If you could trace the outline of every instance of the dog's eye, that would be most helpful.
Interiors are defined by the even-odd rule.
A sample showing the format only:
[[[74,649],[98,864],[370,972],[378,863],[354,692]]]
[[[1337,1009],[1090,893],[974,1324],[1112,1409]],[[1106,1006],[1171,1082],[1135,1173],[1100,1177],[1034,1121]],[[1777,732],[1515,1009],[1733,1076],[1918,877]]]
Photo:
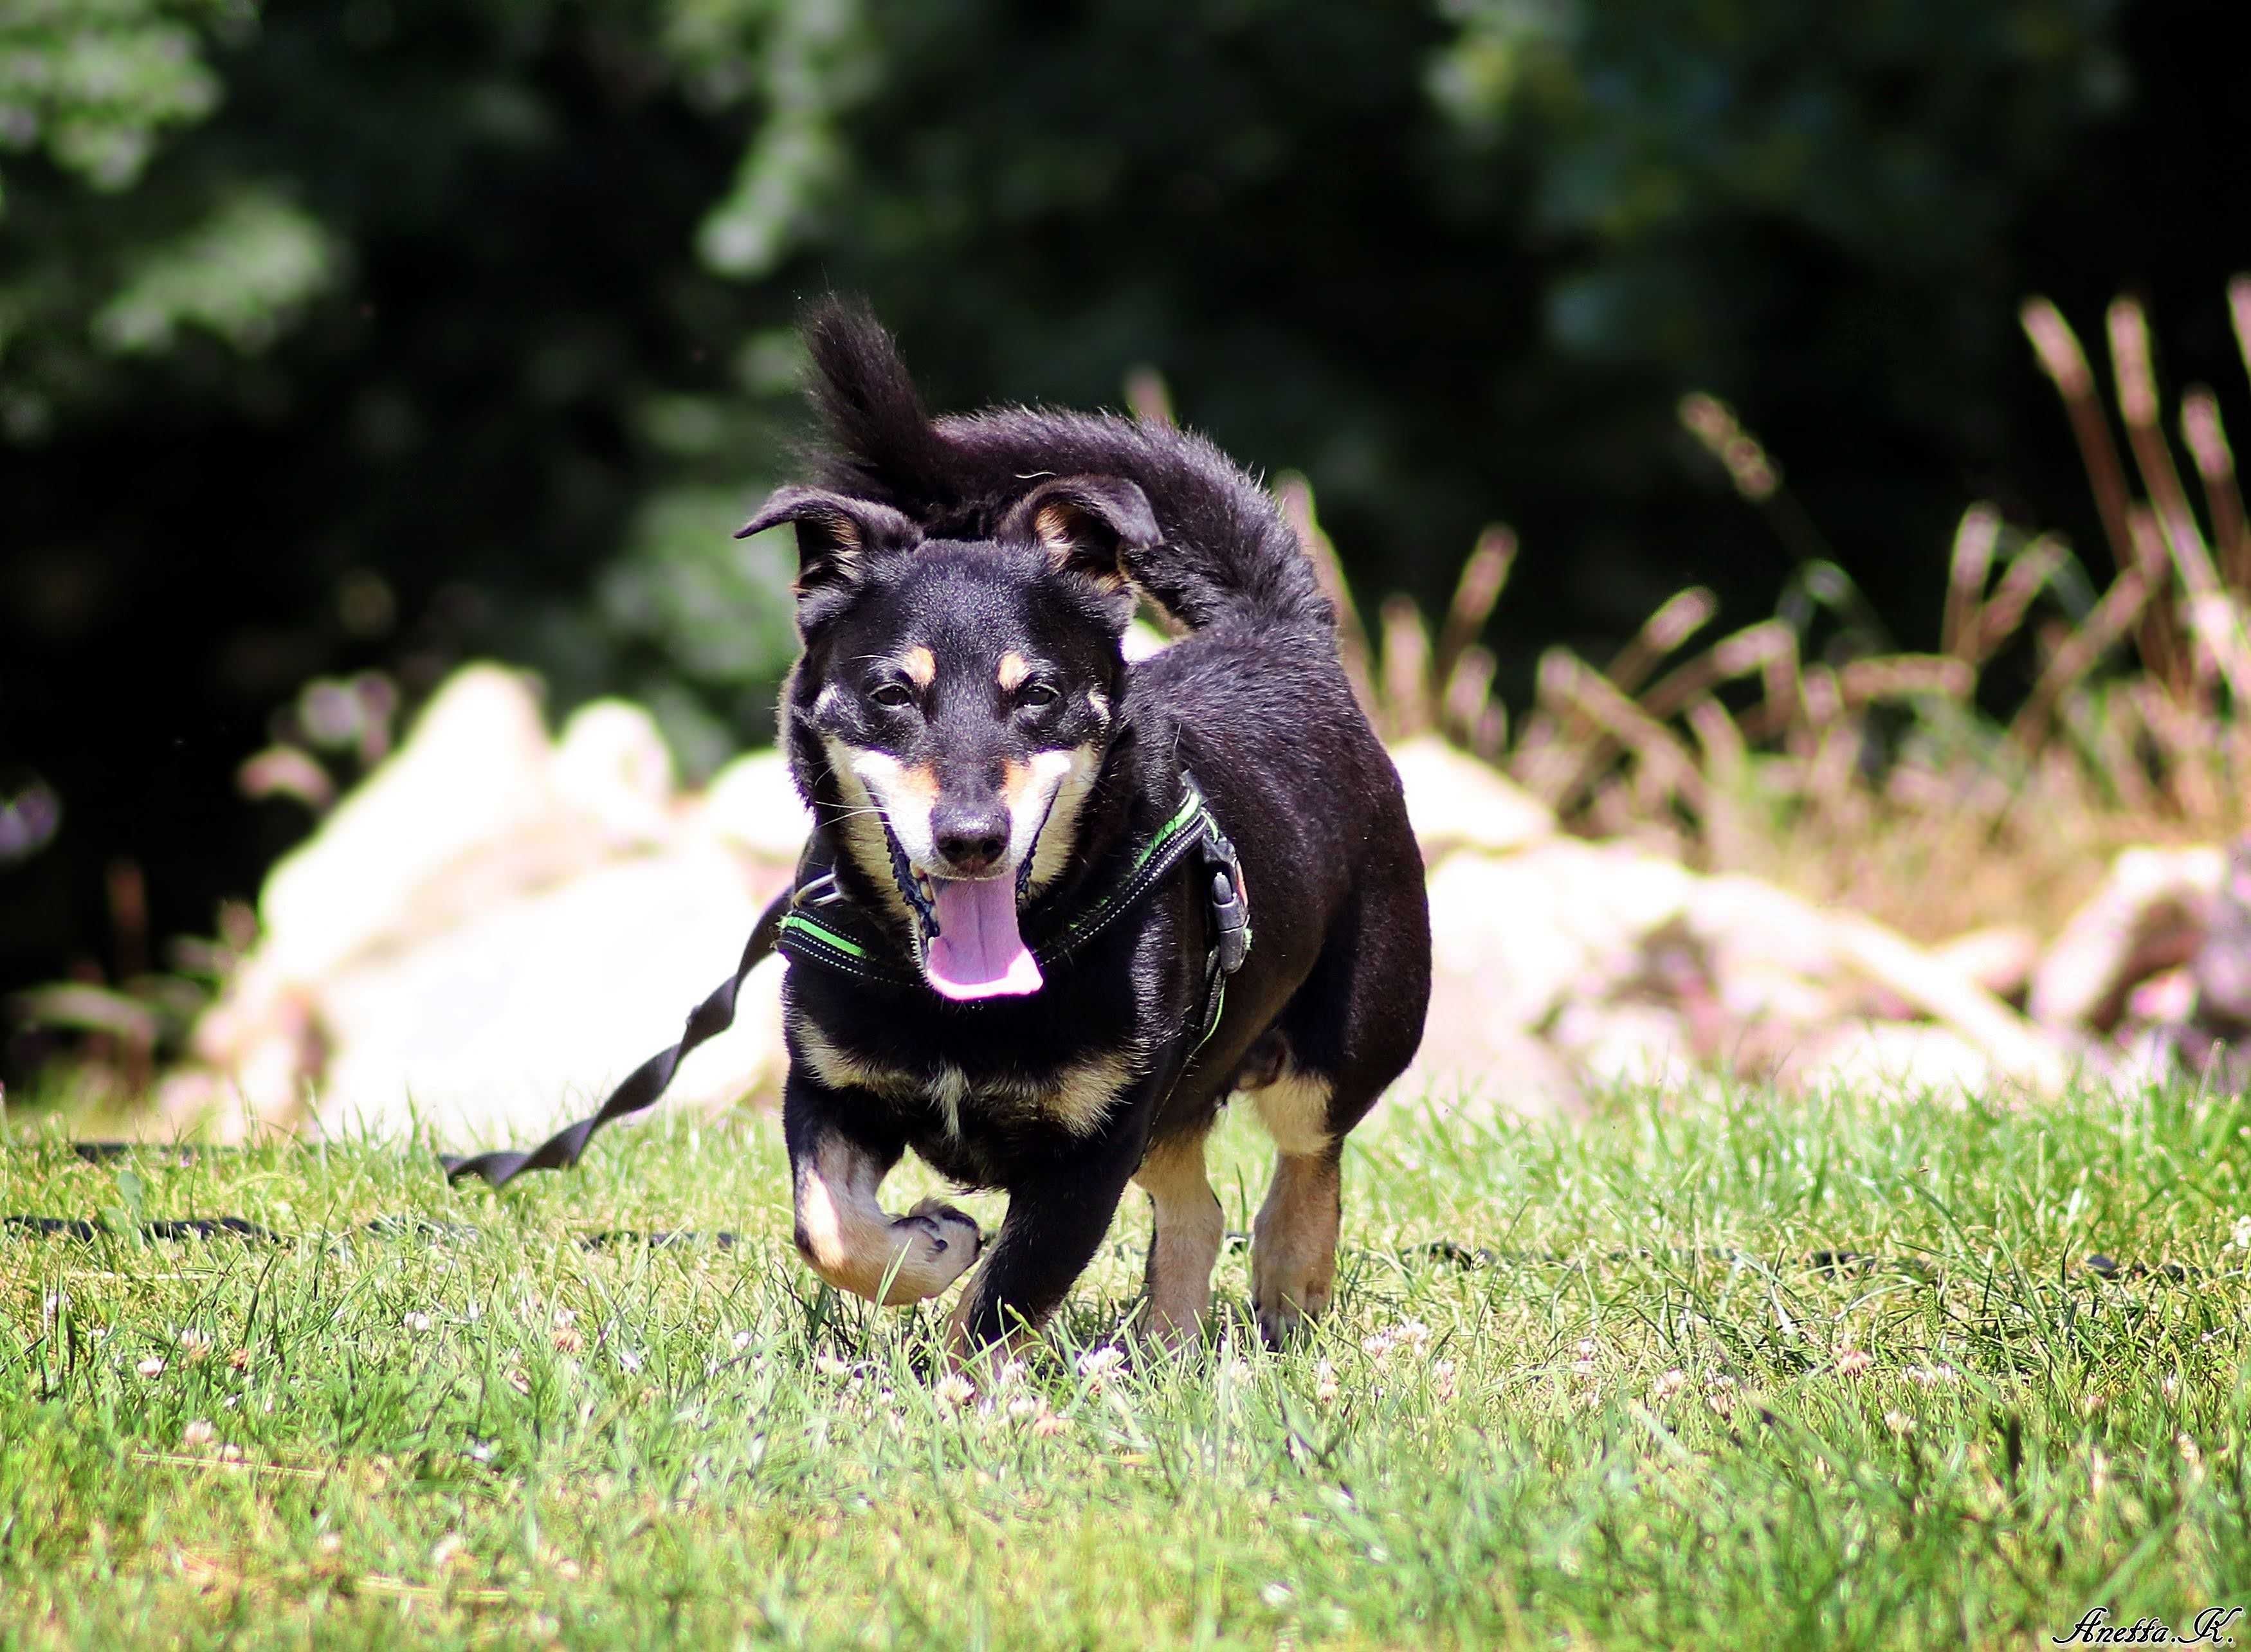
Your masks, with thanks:
[[[877,686],[870,693],[869,697],[874,704],[887,708],[901,708],[912,705],[915,696],[908,686],[895,682],[886,682]]]
[[[1060,697],[1058,691],[1051,685],[1042,681],[1035,681],[1027,683],[1019,690],[1018,697],[1020,704],[1035,708],[1044,708],[1054,704]]]

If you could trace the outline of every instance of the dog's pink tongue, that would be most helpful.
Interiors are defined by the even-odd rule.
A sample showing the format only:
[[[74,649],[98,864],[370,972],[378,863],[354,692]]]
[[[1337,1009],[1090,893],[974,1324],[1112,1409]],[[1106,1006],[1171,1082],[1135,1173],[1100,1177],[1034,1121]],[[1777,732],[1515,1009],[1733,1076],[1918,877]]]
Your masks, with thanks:
[[[939,933],[929,947],[927,975],[936,991],[951,999],[963,1000],[1036,992],[1042,985],[1042,973],[1022,938],[1017,923],[1014,880],[1006,876],[981,881],[945,880],[937,883],[936,908]]]

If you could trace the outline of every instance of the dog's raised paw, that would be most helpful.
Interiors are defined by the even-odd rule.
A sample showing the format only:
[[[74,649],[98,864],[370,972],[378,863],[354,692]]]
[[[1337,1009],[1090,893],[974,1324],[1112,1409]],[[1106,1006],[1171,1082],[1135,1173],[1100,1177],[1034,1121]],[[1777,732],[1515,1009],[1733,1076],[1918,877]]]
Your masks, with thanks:
[[[966,1255],[962,1268],[973,1264],[984,1248],[985,1237],[976,1220],[958,1207],[933,1197],[918,1202],[897,1220],[925,1229],[932,1249],[952,1261],[957,1248]]]

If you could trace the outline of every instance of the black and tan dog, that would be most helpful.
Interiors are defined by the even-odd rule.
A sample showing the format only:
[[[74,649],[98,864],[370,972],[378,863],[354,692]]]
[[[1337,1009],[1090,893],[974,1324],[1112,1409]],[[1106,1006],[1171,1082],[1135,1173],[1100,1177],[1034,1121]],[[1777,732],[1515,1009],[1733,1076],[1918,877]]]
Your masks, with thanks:
[[[1180,432],[1104,417],[1017,409],[931,419],[887,335],[861,310],[831,303],[807,322],[816,399],[833,443],[808,485],[780,488],[742,532],[795,524],[801,655],[783,695],[788,757],[818,826],[797,902],[786,922],[786,1138],[794,1177],[796,1244],[824,1280],[894,1304],[938,1296],[983,1257],[952,1316],[954,1347],[964,1353],[1042,1321],[1091,1259],[1131,1180],[1154,1200],[1147,1320],[1170,1339],[1193,1335],[1207,1309],[1223,1218],[1204,1171],[1204,1138],[1231,1092],[1249,1089],[1278,1155],[1254,1234],[1254,1309],[1270,1341],[1327,1305],[1335,1273],[1341,1140],[1408,1064],[1422,1036],[1430,973],[1424,875],[1396,773],[1340,672],[1331,609],[1273,501],[1212,446]],[[877,1202],[881,1182],[908,1146],[961,1185],[1008,1190],[1008,1213],[989,1246],[966,1214],[934,1200],[895,1217]],[[1120,646],[1139,594],[1188,633],[1155,657],[1129,666]],[[1245,897],[1255,940],[1239,958]]]

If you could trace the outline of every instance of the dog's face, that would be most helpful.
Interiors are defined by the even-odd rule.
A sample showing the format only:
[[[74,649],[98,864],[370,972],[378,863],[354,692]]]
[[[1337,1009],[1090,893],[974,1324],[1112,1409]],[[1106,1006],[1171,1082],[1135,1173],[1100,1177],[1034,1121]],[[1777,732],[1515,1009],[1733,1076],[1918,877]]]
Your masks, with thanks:
[[[744,531],[793,520],[800,539],[799,619],[806,652],[791,685],[788,714],[807,739],[792,742],[801,769],[814,744],[842,808],[833,822],[842,845],[876,888],[893,890],[914,931],[924,976],[940,994],[961,1000],[1037,992],[1041,974],[1018,930],[1017,909],[1063,867],[1116,720],[1125,674],[1119,642],[1133,605],[1120,557],[1157,536],[1139,488],[1108,478],[1077,478],[1043,484],[1008,515],[992,540],[930,540],[897,512],[835,494],[786,488]],[[817,798],[817,775],[799,775]]]

